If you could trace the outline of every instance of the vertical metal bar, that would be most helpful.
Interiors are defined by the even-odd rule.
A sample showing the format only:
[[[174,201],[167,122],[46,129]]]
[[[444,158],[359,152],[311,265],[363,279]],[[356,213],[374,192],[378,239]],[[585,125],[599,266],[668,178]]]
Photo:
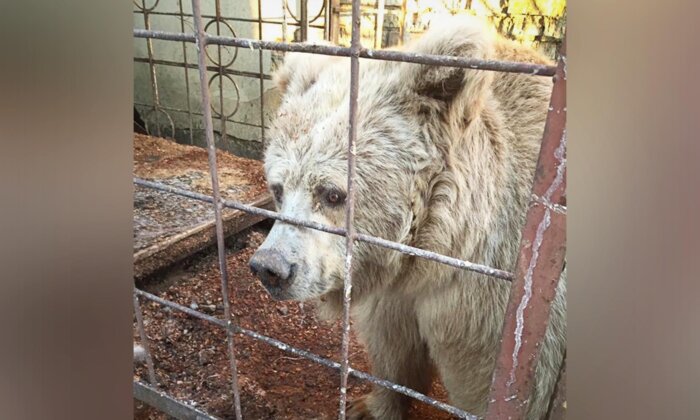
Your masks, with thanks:
[[[356,169],[355,160],[356,153],[355,146],[357,131],[357,113],[359,85],[359,58],[361,46],[360,29],[361,20],[360,9],[360,0],[353,0],[352,7],[352,27],[351,54],[350,58],[351,70],[349,109],[348,166],[346,212],[346,251],[344,289],[343,331],[341,353],[341,377],[340,396],[339,419],[344,420],[346,416],[347,392],[347,383],[349,367],[348,355],[350,335],[350,312],[352,281],[352,265],[355,231],[353,223],[354,217],[354,181]]]
[[[331,41],[331,0],[324,0],[324,39],[327,41]]]
[[[187,55],[187,43],[183,41],[182,43],[183,59],[185,64],[184,68],[185,76],[185,80],[187,100],[187,108],[189,125],[190,137],[190,144],[194,144],[193,123],[193,118],[191,108],[191,97],[189,79],[189,73]],[[179,8],[180,21],[181,25],[181,32],[185,34],[184,17],[184,12],[183,7],[182,0],[178,0]]]
[[[263,50],[259,48],[259,73],[260,95],[260,116],[261,138],[261,142],[264,146],[265,142],[265,135],[264,98],[263,57]],[[263,40],[262,9],[262,0],[257,0],[258,14],[258,34],[261,41]]]
[[[301,42],[306,42],[308,39],[308,27],[309,23],[308,18],[308,0],[300,0],[300,28]]]
[[[288,4],[287,0],[283,0],[283,11],[282,30],[283,34],[282,37],[282,42],[287,42],[287,30],[288,32],[287,23]]]
[[[226,119],[224,109],[224,103],[223,86],[224,82],[223,77],[223,67],[221,51],[223,46],[217,44],[217,51],[219,83],[219,92],[220,96],[219,100],[220,104],[220,122],[221,126],[220,133],[221,131],[220,137],[222,140],[227,138],[227,132]],[[220,27],[221,23],[221,7],[220,0],[216,0],[215,3],[216,25],[217,35],[221,35]]]
[[[330,21],[331,27],[330,25],[331,40],[333,44],[339,44],[340,12],[340,0],[330,0],[331,4]]]
[[[382,48],[383,34],[383,27],[385,11],[385,0],[377,0],[377,12],[376,16],[375,39],[374,48],[378,49]]]
[[[154,365],[150,351],[150,347],[148,343],[148,338],[145,331],[142,313],[138,298],[135,292],[133,298],[134,309],[137,321],[137,325],[141,341],[141,345],[144,349],[147,366],[149,377],[149,381],[155,388],[158,385],[155,373]]]
[[[219,189],[215,142],[214,138],[212,116],[210,102],[210,97],[207,80],[206,59],[206,41],[199,0],[192,0],[193,14],[197,38],[195,44],[198,54],[199,77],[202,101],[203,120],[207,143],[209,166],[211,178],[213,196],[215,201],[214,206],[218,256],[221,275],[221,283],[224,311],[224,316],[228,326],[227,331],[228,352],[230,363],[235,413],[238,420],[242,419],[239,390],[238,386],[237,367],[234,349],[234,339],[232,331],[232,324],[228,288],[228,276],[226,261],[223,225],[221,212],[223,208]]]
[[[566,244],[565,190],[566,186],[566,56],[564,40],[554,80],[554,84],[532,191],[532,198],[522,235],[519,255],[503,326],[500,349],[497,359],[490,394],[486,418],[525,418],[534,381],[534,374],[548,323],[551,303],[554,299],[564,263]]]
[[[402,1],[401,9],[400,28],[400,32],[401,44],[405,44],[408,42],[409,38],[408,23],[407,0]]]
[[[149,71],[150,75],[153,99],[154,103],[153,107],[155,116],[155,120],[157,128],[157,135],[161,138],[160,116],[159,118],[160,108],[159,92],[158,88],[156,70],[154,62],[154,52],[152,39],[147,39],[147,50],[149,62]],[[144,0],[142,0],[142,11],[144,19],[144,26],[147,31],[151,29],[149,13]]]

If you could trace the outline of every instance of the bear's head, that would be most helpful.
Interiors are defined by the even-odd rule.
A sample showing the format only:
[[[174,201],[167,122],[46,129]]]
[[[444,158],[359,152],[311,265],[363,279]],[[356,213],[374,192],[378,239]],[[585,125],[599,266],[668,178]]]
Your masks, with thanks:
[[[421,220],[426,218],[428,201],[434,198],[434,177],[444,169],[448,145],[479,111],[491,77],[490,72],[363,59],[360,64],[359,89],[356,131],[355,225],[357,233],[363,233],[402,243],[409,243]],[[350,62],[348,58],[292,53],[274,76],[283,97],[271,130],[265,154],[265,169],[267,181],[278,211],[284,215],[337,227],[344,227],[347,198]],[[274,299],[307,300],[342,290],[346,252],[344,237],[276,221],[270,233],[251,260],[251,266]],[[461,18],[430,32],[407,50],[412,52],[485,58],[491,54],[491,32],[471,19]],[[356,241],[353,266],[354,290],[361,293],[398,274],[403,256],[397,252]]]

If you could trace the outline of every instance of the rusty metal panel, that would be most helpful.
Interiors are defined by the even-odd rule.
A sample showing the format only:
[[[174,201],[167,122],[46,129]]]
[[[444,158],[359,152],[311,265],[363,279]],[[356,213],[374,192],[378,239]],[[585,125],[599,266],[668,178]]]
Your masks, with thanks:
[[[565,205],[566,173],[566,56],[564,39],[557,69],[540,153],[535,174],[531,201],[522,235],[520,250],[502,332],[501,344],[492,383],[487,412],[487,419],[520,419],[526,416],[536,365],[548,323],[551,304],[554,298],[565,258],[566,244],[566,209]]]

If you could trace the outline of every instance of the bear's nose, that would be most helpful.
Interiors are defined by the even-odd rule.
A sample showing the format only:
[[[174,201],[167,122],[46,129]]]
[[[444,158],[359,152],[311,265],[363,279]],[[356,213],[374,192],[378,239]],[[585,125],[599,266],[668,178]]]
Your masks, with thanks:
[[[272,249],[263,249],[257,251],[251,259],[249,263],[252,272],[260,278],[264,286],[275,288],[283,288],[289,285],[293,276],[293,265],[288,262],[280,252]]]

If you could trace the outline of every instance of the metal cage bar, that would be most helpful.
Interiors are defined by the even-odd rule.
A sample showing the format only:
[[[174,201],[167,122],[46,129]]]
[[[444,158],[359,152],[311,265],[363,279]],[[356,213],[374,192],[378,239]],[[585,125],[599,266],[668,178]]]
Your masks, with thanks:
[[[156,67],[153,61],[154,59],[154,52],[152,39],[147,39],[147,52],[149,63],[149,73],[152,91],[153,105],[153,109],[158,136],[161,136],[160,118],[159,114],[161,110],[159,90],[158,87]],[[149,31],[151,27],[150,22],[150,12],[158,5],[158,0],[150,9],[146,7],[146,0],[141,0],[141,5],[139,6],[142,12],[144,20],[144,28]],[[146,129],[148,132],[148,123],[146,120]]]
[[[149,381],[154,387],[158,385],[153,361],[150,351],[150,346],[148,342],[148,338],[144,326],[143,316],[138,297],[135,293],[133,299],[134,310],[137,321],[137,325],[142,347],[144,350],[148,373],[149,377]]]
[[[221,328],[230,330],[234,333],[241,334],[265,343],[278,349],[307,359],[319,364],[335,370],[341,370],[341,364],[305,350],[299,349],[275,339],[241,327],[234,324],[229,324],[223,320],[159,297],[139,289],[135,289],[136,294],[166,307],[177,310]],[[348,373],[352,376],[400,393],[425,403],[461,418],[472,420],[476,420],[477,417],[458,408],[442,402],[409,388],[355,369],[349,368]]]
[[[553,76],[556,70],[555,66],[528,63],[458,57],[450,56],[387,50],[377,50],[360,47],[359,57],[364,58],[391,61],[397,61],[422,64],[466,68],[480,70],[530,74],[540,76]],[[353,53],[351,47],[344,47],[303,43],[288,43],[250,39],[205,35],[205,39],[208,44],[227,45],[255,49],[265,49],[290,52],[301,52],[328,55],[350,57]],[[196,42],[194,34],[134,29],[133,33],[135,38],[149,38],[175,41]]]
[[[496,278],[509,281],[513,279],[513,274],[509,272],[484,265],[449,257],[438,253],[417,248],[370,235],[360,233],[356,233],[354,239],[397,251],[411,256],[415,256],[434,261],[457,268],[468,270]],[[346,236],[346,229],[325,225],[288,216],[272,211],[229,200],[221,200],[224,207],[240,210],[248,213],[262,216],[287,223],[301,226],[341,236]],[[214,202],[213,197],[159,183],[138,178],[134,178],[134,184],[210,203]]]
[[[184,74],[186,90],[189,132],[190,144],[194,144],[193,116],[191,108],[191,97],[189,75],[189,68],[187,54],[187,46],[184,41],[182,44],[183,62]],[[181,31],[185,33],[185,17],[183,7],[182,0],[178,0],[179,13],[180,21]]]
[[[345,223],[346,227],[346,247],[345,274],[343,288],[343,323],[341,353],[341,371],[339,409],[339,420],[345,420],[347,400],[347,384],[349,365],[348,355],[350,338],[350,313],[352,282],[353,253],[355,237],[354,218],[355,191],[354,186],[356,171],[356,155],[355,145],[357,134],[357,114],[359,87],[359,55],[361,48],[361,37],[360,28],[361,24],[360,1],[353,1],[352,12],[352,22],[350,68],[349,122],[349,127],[347,151],[347,165],[348,169],[347,180],[346,213]]]
[[[263,55],[263,51],[259,49],[259,80],[260,102],[260,119],[261,139],[261,143],[265,145],[265,116],[264,112],[265,108],[264,93],[264,78]],[[257,0],[258,26],[258,38],[263,41],[262,4],[262,0]]]
[[[186,404],[172,397],[164,392],[159,391],[153,387],[140,381],[133,381],[133,394],[135,398],[156,408],[179,420],[220,420],[201,410]]]
[[[205,130],[214,204],[218,258],[221,275],[221,288],[225,319],[228,325],[232,325],[228,281],[228,273],[225,256],[226,252],[223,226],[221,198],[219,188],[215,141],[214,135],[209,87],[207,82],[206,59],[206,48],[205,29],[201,15],[200,0],[192,0],[192,5],[197,39],[196,46],[198,54],[199,76],[202,102],[203,120]],[[242,415],[238,383],[237,366],[234,349],[234,338],[231,330],[227,329],[227,347],[231,371],[234,400],[234,408],[237,420],[242,420]],[[219,2],[217,1],[217,12],[219,7]],[[223,105],[220,113],[223,115]]]
[[[559,59],[532,190],[532,197],[523,230],[514,280],[512,284],[502,332],[500,348],[493,377],[487,412],[487,418],[523,418],[527,412],[536,366],[548,324],[551,305],[554,299],[564,264],[566,245],[565,193],[566,189],[566,132],[565,127],[566,105],[566,52],[564,39]]]
[[[487,418],[518,417],[525,413],[538,353],[546,327],[550,309],[563,263],[565,250],[565,205],[566,141],[565,132],[566,58],[564,46],[557,67],[543,65],[393,51],[363,49],[360,40],[360,0],[352,0],[352,42],[349,48],[343,47],[266,41],[262,40],[262,20],[260,0],[258,4],[259,40],[207,35],[203,24],[199,0],[192,0],[195,33],[176,33],[151,30],[147,22],[145,30],[133,29],[134,37],[196,43],[203,115],[206,136],[213,197],[135,178],[136,184],[208,202],[214,204],[218,253],[224,309],[224,321],[136,289],[134,298],[138,321],[138,295],[226,329],[236,418],[242,418],[238,385],[233,333],[239,333],[267,343],[277,348],[306,358],[325,366],[340,370],[339,418],[344,420],[347,401],[347,377],[351,375],[414,398],[462,418],[477,419],[473,415],[408,388],[351,368],[348,359],[350,306],[351,300],[353,244],[357,240],[411,255],[513,282],[503,330],[502,342],[493,381]],[[363,58],[546,76],[555,76],[551,104],[532,191],[532,200],[527,214],[515,276],[509,272],[355,232],[353,223],[357,95],[359,88],[359,58]],[[260,53],[261,102],[263,90],[262,49],[290,51],[350,57],[351,70],[348,151],[348,190],[345,229],[297,219],[221,198],[219,188],[210,94],[207,81],[206,46],[210,45],[257,48]],[[221,211],[225,206],[292,224],[346,237],[346,274],[344,282],[344,308],[341,362],[338,363],[232,324]],[[153,395],[147,386],[136,381],[133,391]],[[145,5],[141,9],[144,14],[151,12],[154,7],[146,10]],[[153,56],[149,53],[149,63],[153,69]],[[179,403],[163,393],[162,398]],[[261,128],[265,135],[261,108]],[[221,14],[216,0],[218,20]],[[138,327],[143,330],[142,319]]]

